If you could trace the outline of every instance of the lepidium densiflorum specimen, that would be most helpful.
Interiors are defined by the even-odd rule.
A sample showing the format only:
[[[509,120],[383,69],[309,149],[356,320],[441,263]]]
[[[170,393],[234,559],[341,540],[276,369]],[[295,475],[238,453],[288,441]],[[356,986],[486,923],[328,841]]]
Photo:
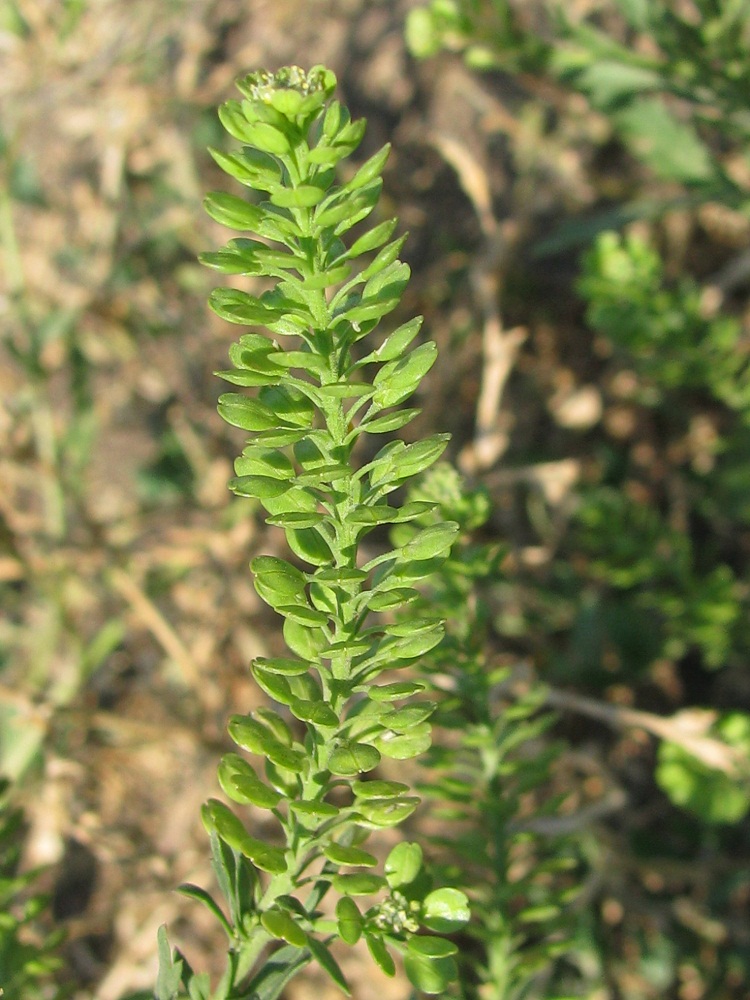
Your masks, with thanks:
[[[251,564],[260,597],[282,616],[288,656],[255,659],[251,672],[275,705],[232,717],[228,730],[241,753],[226,753],[219,767],[219,781],[228,800],[270,811],[278,822],[278,836],[270,843],[253,835],[234,810],[216,798],[205,805],[203,816],[228,913],[203,888],[182,887],[213,910],[229,936],[227,971],[213,992],[205,973],[195,974],[161,934],[158,998],[277,998],[287,981],[314,958],[346,992],[348,987],[329,947],[336,938],[353,945],[363,936],[375,961],[386,974],[394,974],[393,951],[401,952],[411,983],[426,993],[441,993],[455,975],[455,944],[445,937],[468,921],[467,899],[458,889],[433,889],[418,844],[403,842],[390,852],[381,875],[376,857],[362,846],[372,831],[400,824],[419,804],[407,785],[373,774],[383,757],[406,761],[429,748],[432,704],[422,693],[425,685],[402,674],[442,640],[443,622],[430,617],[394,615],[419,597],[416,585],[436,570],[456,536],[457,524],[439,521],[417,531],[406,544],[366,560],[360,543],[377,526],[414,521],[434,505],[423,502],[389,504],[395,490],[438,460],[448,440],[442,433],[408,444],[394,436],[419,410],[404,407],[436,359],[436,344],[419,339],[421,320],[412,320],[367,345],[360,344],[397,305],[409,278],[409,267],[397,259],[404,237],[392,239],[398,220],[381,221],[351,241],[347,235],[377,206],[388,146],[366,160],[344,185],[337,183],[337,166],[359,145],[366,127],[332,97],[336,80],[331,70],[291,68],[248,75],[237,84],[244,99],[228,101],[220,110],[221,123],[243,147],[235,153],[211,152],[220,168],[253,192],[253,201],[222,192],[206,198],[206,209],[217,222],[247,234],[201,260],[224,274],[256,275],[276,282],[259,296],[223,286],[212,293],[209,304],[220,317],[249,328],[230,349],[231,369],[218,374],[241,390],[222,394],[218,409],[225,420],[250,434],[230,485],[236,494],[261,501],[271,524],[283,528],[295,561],[261,555]],[[365,464],[357,465],[358,443],[367,434],[386,441]],[[320,905],[332,891],[338,902]]]

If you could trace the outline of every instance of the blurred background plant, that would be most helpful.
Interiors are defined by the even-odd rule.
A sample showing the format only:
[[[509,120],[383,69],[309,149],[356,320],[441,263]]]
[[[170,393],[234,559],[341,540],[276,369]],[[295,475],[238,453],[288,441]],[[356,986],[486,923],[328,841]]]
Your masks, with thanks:
[[[259,704],[245,666],[251,657],[279,652],[273,626],[251,587],[246,563],[270,544],[250,501],[229,504],[225,486],[234,449],[214,410],[218,387],[207,373],[224,365],[228,334],[204,309],[209,282],[194,257],[219,239],[199,209],[201,192],[220,183],[204,147],[222,142],[211,111],[245,70],[262,65],[327,63],[336,71],[346,103],[369,120],[367,155],[390,139],[395,147],[385,178],[384,218],[397,213],[411,233],[404,250],[414,273],[403,318],[422,312],[441,350],[413,434],[450,429],[464,488],[449,474],[437,489],[467,533],[431,599],[452,605],[449,645],[428,671],[445,692],[445,746],[422,779],[436,794],[432,809],[411,822],[436,836],[434,857],[456,879],[471,875],[480,907],[508,900],[508,921],[474,928],[464,950],[480,972],[465,975],[465,996],[554,996],[554,989],[592,1000],[743,1000],[750,975],[747,757],[748,447],[746,370],[750,273],[746,4],[729,0],[528,0],[338,1],[270,1],[6,0],[0,11],[2,123],[0,458],[0,761],[24,814],[22,871],[53,863],[36,881],[53,902],[39,918],[68,928],[63,968],[51,974],[77,997],[110,1000],[152,988],[156,927],[167,920],[195,966],[211,967],[212,933],[191,905],[168,892],[178,881],[210,881],[197,808],[211,793],[227,715]],[[470,802],[477,822],[500,837],[489,857],[447,832],[464,809],[467,781],[483,791]],[[359,1000],[409,995],[405,981],[375,982],[354,954],[344,969]],[[531,967],[534,948],[558,950],[547,980]],[[524,909],[555,904],[562,915],[523,922]],[[558,847],[571,869],[544,874]],[[501,983],[505,948],[522,963]]]

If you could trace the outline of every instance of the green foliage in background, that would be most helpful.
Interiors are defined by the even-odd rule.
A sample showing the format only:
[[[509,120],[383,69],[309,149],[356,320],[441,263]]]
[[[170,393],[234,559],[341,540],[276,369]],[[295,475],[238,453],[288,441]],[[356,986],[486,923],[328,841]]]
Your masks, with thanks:
[[[506,546],[473,540],[476,533],[486,522],[492,510],[485,490],[468,488],[454,468],[442,462],[424,474],[407,495],[410,502],[437,502],[439,512],[426,515],[416,523],[427,526],[440,516],[455,520],[462,529],[448,559],[427,582],[419,604],[446,617],[446,637],[421,663],[443,694],[435,716],[439,736],[423,760],[427,774],[421,789],[429,801],[436,830],[428,840],[439,861],[441,879],[468,893],[473,917],[465,932],[467,946],[461,951],[459,983],[450,994],[462,998],[544,996],[550,1000],[581,984],[576,976],[557,967],[557,959],[572,952],[576,917],[571,911],[585,865],[573,837],[556,833],[562,796],[554,787],[554,774],[562,748],[548,736],[555,717],[544,708],[545,688],[492,661],[492,622],[486,582],[498,574]],[[392,532],[393,542],[405,545],[418,529],[416,525],[397,525]]]
[[[373,155],[343,183],[336,183],[337,166],[359,146],[366,127],[332,97],[336,77],[320,66],[307,73],[293,66],[273,75],[260,71],[238,82],[243,101],[230,100],[219,110],[223,126],[244,146],[233,154],[211,151],[222,170],[264,199],[256,202],[219,191],[208,196],[205,207],[217,222],[262,238],[233,238],[223,250],[202,254],[203,263],[227,275],[259,275],[273,280],[273,287],[259,295],[219,286],[209,300],[219,317],[243,326],[264,327],[268,334],[244,333],[230,350],[231,369],[218,373],[235,387],[256,389],[253,395],[232,390],[219,398],[219,412],[228,423],[251,434],[230,485],[238,496],[258,499],[304,568],[277,556],[259,556],[251,563],[258,595],[283,618],[288,654],[253,661],[253,678],[276,705],[231,718],[228,731],[239,749],[261,760],[261,773],[239,752],[223,756],[219,782],[230,801],[270,811],[278,823],[278,837],[270,842],[251,835],[238,813],[216,798],[205,805],[202,818],[210,836],[214,866],[229,914],[203,888],[182,887],[216,914],[229,939],[227,971],[214,992],[203,973],[193,973],[182,956],[172,957],[162,931],[156,1000],[274,998],[306,963],[314,959],[345,993],[349,988],[330,947],[337,939],[351,946],[362,938],[385,975],[395,974],[393,951],[402,953],[406,974],[417,989],[439,995],[456,975],[456,944],[441,935],[460,929],[469,918],[465,894],[454,888],[435,888],[423,868],[420,844],[402,842],[391,850],[380,875],[376,856],[362,846],[371,832],[398,826],[420,802],[401,781],[372,779],[381,759],[407,761],[428,749],[434,701],[415,698],[427,685],[398,675],[439,643],[445,628],[440,617],[427,611],[396,623],[390,614],[420,597],[415,585],[435,571],[448,554],[459,525],[442,519],[417,531],[408,541],[369,558],[362,542],[376,527],[414,521],[436,505],[417,501],[394,505],[389,502],[404,483],[432,465],[447,447],[443,433],[410,443],[381,437],[406,426],[419,410],[396,408],[413,395],[437,356],[434,342],[418,342],[420,319],[402,324],[367,350],[359,345],[400,302],[410,271],[397,257],[405,238],[393,238],[396,219],[380,222],[351,239],[351,230],[370,215],[378,203],[388,146]],[[319,904],[331,892],[336,893],[335,917],[325,915]],[[357,459],[368,436],[377,449],[369,460]]]
[[[25,834],[23,813],[8,802],[9,783],[3,780],[0,784],[0,981],[3,997],[15,1000],[62,1000],[63,992],[54,985],[54,974],[62,964],[59,956],[60,932],[51,933],[42,928],[40,919],[47,909],[47,898],[33,890],[40,873],[34,870],[22,872],[19,869]]]
[[[679,4],[664,0],[613,0],[579,9],[551,0],[529,5],[507,0],[433,0],[410,11],[405,37],[414,55],[425,59],[446,50],[461,54],[470,67],[509,78],[511,102],[538,107],[539,93],[557,95],[548,113],[564,136],[568,95],[583,96],[597,124],[598,152],[618,174],[617,193],[593,202],[588,218],[569,218],[537,239],[530,252],[537,260],[586,246],[577,287],[595,343],[604,411],[612,420],[572,448],[584,455],[583,474],[564,516],[531,488],[527,492],[528,532],[550,555],[539,567],[515,566],[508,576],[492,567],[484,583],[491,619],[487,633],[532,657],[552,683],[586,688],[598,695],[615,684],[647,707],[660,671],[689,707],[673,719],[723,748],[713,762],[691,751],[689,740],[659,742],[652,779],[674,808],[661,806],[661,823],[626,816],[611,879],[600,871],[603,884],[619,884],[628,903],[614,931],[597,915],[568,910],[571,942],[562,963],[577,966],[582,978],[569,987],[576,997],[625,975],[633,998],[677,996],[690,975],[700,996],[725,1000],[741,995],[748,973],[744,936],[728,930],[748,882],[740,860],[747,857],[748,770],[747,713],[732,709],[732,697],[742,697],[750,640],[748,629],[748,367],[746,324],[733,293],[747,287],[747,254],[741,250],[710,278],[689,272],[698,255],[676,262],[669,257],[669,213],[723,212],[741,225],[748,214],[750,123],[747,107],[750,7],[734,0],[700,0]],[[674,864],[691,886],[690,903],[660,902],[627,873]],[[637,918],[637,899],[660,914],[658,927]],[[513,302],[514,322],[525,322],[529,304]],[[596,868],[601,858],[602,839],[587,859]],[[701,869],[711,888],[683,874]],[[614,232],[639,219],[638,231]],[[684,915],[696,905],[700,920]],[[545,459],[566,457],[549,449]]]

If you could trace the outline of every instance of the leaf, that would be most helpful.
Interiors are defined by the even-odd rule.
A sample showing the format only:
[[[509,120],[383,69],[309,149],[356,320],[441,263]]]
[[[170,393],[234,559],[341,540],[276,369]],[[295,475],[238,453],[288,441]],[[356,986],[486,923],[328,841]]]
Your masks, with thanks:
[[[267,407],[257,400],[235,393],[226,393],[219,396],[218,407],[218,412],[227,423],[245,430],[254,431],[266,430],[276,426],[278,422],[276,415]]]
[[[390,144],[388,143],[372,156],[360,167],[352,178],[345,185],[346,190],[352,191],[363,187],[378,177],[382,172],[389,155],[391,148]]]
[[[234,930],[221,909],[219,905],[207,891],[201,887],[188,883],[184,883],[179,886],[177,891],[188,898],[194,899],[202,903],[217,918],[232,942],[234,935]]]
[[[381,346],[364,360],[368,361],[371,359],[383,363],[393,361],[400,358],[419,332],[423,323],[423,317],[418,316],[399,327],[388,336]]]
[[[359,433],[364,432],[372,434],[389,432],[400,429],[408,424],[415,417],[421,413],[421,409],[416,408],[395,411],[389,414],[364,421],[358,426],[357,430]]]
[[[387,281],[391,282],[391,290],[386,298],[398,293],[399,297],[402,292],[395,293],[393,289],[397,288],[399,281],[393,268],[396,267],[400,268],[407,267],[407,272],[401,271],[401,276],[405,279],[401,288],[401,292],[409,280],[410,272],[407,266],[398,261],[398,255],[406,240],[406,233],[382,248],[371,262],[361,273],[359,277],[367,282],[363,294],[363,298],[377,297],[376,292],[377,287],[372,280],[383,273],[388,272]]]
[[[410,981],[416,988],[433,995],[443,993],[449,984],[457,978],[457,969],[455,961],[452,956],[457,950],[456,946],[444,939],[421,936],[414,936],[409,939],[404,960],[404,968]],[[444,946],[448,946],[447,954]]]
[[[299,623],[306,625],[316,625],[321,626],[327,624],[329,616],[323,612],[300,603],[291,605],[280,605],[275,608],[279,613]]]
[[[259,400],[276,415],[277,422],[287,425],[307,428],[311,426],[315,415],[315,407],[310,401],[300,390],[293,386],[274,386],[263,388],[259,395]]]
[[[267,556],[261,556],[255,558],[251,563],[251,568],[255,576],[254,585],[260,597],[272,607],[278,610],[280,606],[287,605],[296,601],[303,602],[306,583],[304,575],[290,563],[277,557]]]
[[[325,192],[317,187],[309,185],[302,185],[295,188],[280,188],[271,193],[271,203],[278,206],[288,208],[308,208],[319,204],[325,196]]]
[[[406,356],[386,364],[379,370],[373,380],[376,390],[372,403],[381,409],[395,405],[403,401],[414,392],[424,376],[434,364],[437,357],[437,348],[435,343],[431,341],[421,345]]]
[[[675,118],[660,99],[644,99],[632,101],[627,109],[616,115],[615,122],[634,154],[641,159],[661,178],[689,183],[707,182],[716,174],[710,151],[690,125]]]
[[[397,609],[416,600],[421,596],[419,591],[413,588],[394,588],[393,590],[373,593],[367,600],[366,605],[370,610],[377,612],[383,612]]]
[[[275,498],[288,491],[291,487],[291,483],[275,478],[253,475],[246,475],[231,479],[228,484],[230,490],[239,496],[262,499]]]
[[[420,845],[416,843],[402,842],[391,850],[386,860],[384,869],[387,882],[394,889],[412,883],[417,877],[422,867],[423,859],[423,853]]]
[[[413,659],[423,655],[438,645],[442,640],[444,633],[444,624],[438,623],[417,634],[399,637],[385,643],[378,655],[378,662],[385,658],[398,659]]]
[[[383,726],[397,733],[408,734],[433,714],[438,706],[434,703],[421,701],[402,708],[389,711],[379,716],[379,720]]]
[[[381,937],[366,933],[366,943],[371,955],[378,966],[388,977],[394,977],[396,969],[394,961]]]
[[[339,721],[337,714],[324,702],[314,702],[295,698],[290,702],[290,711],[300,720],[311,724],[317,727],[334,728],[338,727]]]
[[[686,809],[708,824],[738,823],[750,809],[750,771],[740,778],[704,764],[680,745],[664,740],[659,747],[655,776],[657,782],[674,804]],[[734,711],[724,716],[714,727],[716,736],[745,757],[746,765],[750,769],[750,714]]]
[[[431,728],[429,724],[425,723],[416,726],[407,732],[402,734],[387,731],[374,738],[374,743],[383,756],[393,759],[401,760],[410,759],[426,751],[431,746]]]
[[[266,931],[274,938],[283,940],[298,948],[304,948],[308,942],[307,935],[289,914],[277,909],[262,912],[261,922]]]
[[[427,685],[423,682],[413,681],[404,681],[400,682],[395,682],[385,685],[380,685],[366,686],[364,689],[371,700],[379,702],[391,701],[404,699],[426,689]]]
[[[232,229],[257,232],[260,223],[263,217],[262,209],[234,195],[222,192],[212,192],[206,196],[203,203],[206,212],[217,222]]]
[[[373,745],[344,740],[334,749],[328,761],[327,767],[334,775],[351,776],[369,771],[376,767],[380,760],[380,753]]]
[[[377,865],[377,860],[373,855],[366,851],[359,848],[347,846],[333,842],[327,845],[323,849],[323,853],[328,860],[337,865],[350,866],[373,867]]]
[[[409,786],[400,782],[379,780],[370,780],[368,781],[355,781],[352,785],[353,792],[356,797],[362,799],[380,798],[397,797],[405,792],[409,792]]]
[[[329,565],[335,560],[332,551],[328,543],[321,533],[314,525],[310,527],[287,527],[286,532],[286,537],[290,548],[298,557],[314,566],[324,566]]]
[[[363,873],[355,874],[336,874],[332,876],[332,883],[335,890],[345,895],[354,896],[368,895],[378,892],[387,886],[386,879],[378,875]]]
[[[460,527],[458,523],[453,521],[448,521],[422,529],[402,548],[402,555],[407,559],[427,559],[444,554],[449,551],[458,534]]]
[[[238,745],[252,753],[268,757],[275,764],[284,769],[298,773],[304,769],[305,759],[304,754],[282,743],[259,721],[247,716],[233,716],[230,720],[228,728],[232,738]]]
[[[288,706],[294,697],[289,682],[285,677],[269,672],[264,671],[263,668],[253,664],[252,669],[253,676],[260,687],[266,693],[273,699],[278,702]]]
[[[308,672],[310,664],[304,660],[280,657],[269,658],[263,657],[257,657],[253,662],[267,671],[280,674],[286,676],[298,676]]]
[[[312,938],[307,942],[307,946],[304,950],[288,944],[276,951],[265,959],[260,970],[247,985],[243,987],[243,997],[250,997],[254,1000],[277,1000],[290,980],[309,963],[312,951]]]
[[[317,962],[333,981],[347,996],[351,995],[349,988],[343,973],[327,946],[315,938],[310,937],[308,941],[308,946]]]
[[[414,812],[420,801],[417,796],[405,796],[398,798],[367,799],[357,803],[357,810],[361,818],[376,828],[386,828],[398,825],[405,819]]]
[[[290,803],[290,808],[296,815],[309,817],[320,821],[333,818],[339,815],[339,809],[333,804],[318,800],[303,800]]]
[[[397,218],[393,218],[377,225],[364,234],[355,241],[350,249],[344,256],[348,259],[353,259],[382,245],[389,240],[396,227],[398,222]]]
[[[272,809],[276,807],[283,798],[277,791],[269,787],[259,778],[250,764],[237,754],[229,753],[222,757],[218,771],[218,778],[222,789],[229,798],[236,802],[243,804],[252,804],[261,808]]]
[[[357,943],[362,934],[364,924],[362,916],[355,902],[348,895],[339,899],[336,907],[337,927],[339,935],[344,942],[351,946]]]
[[[246,148],[240,153],[226,154],[209,146],[208,151],[219,167],[226,173],[244,185],[263,191],[269,191],[279,182],[282,173],[280,164],[272,157],[257,150]],[[262,229],[258,229],[258,233],[262,233]]]
[[[158,930],[157,937],[159,963],[155,994],[155,1000],[178,1000],[180,990],[183,966],[183,961],[177,961],[173,960],[165,925],[161,925]]]
[[[287,619],[283,626],[283,633],[285,641],[290,650],[299,656],[314,662],[326,646],[326,640],[320,628],[316,627],[309,627],[297,622]]]
[[[259,869],[274,874],[280,874],[287,871],[287,864],[283,850],[269,846],[249,835],[242,823],[229,808],[217,800],[211,799],[202,807],[202,812],[204,824],[209,832],[214,831],[234,850],[250,859]]]
[[[244,325],[267,325],[282,315],[281,311],[269,306],[260,298],[235,289],[225,288],[216,288],[210,294],[208,300],[209,307],[219,316],[229,322]]]
[[[426,896],[423,902],[422,923],[429,929],[442,934],[454,933],[467,924],[470,919],[469,901],[464,893],[454,888],[447,887],[438,889],[431,892]]]

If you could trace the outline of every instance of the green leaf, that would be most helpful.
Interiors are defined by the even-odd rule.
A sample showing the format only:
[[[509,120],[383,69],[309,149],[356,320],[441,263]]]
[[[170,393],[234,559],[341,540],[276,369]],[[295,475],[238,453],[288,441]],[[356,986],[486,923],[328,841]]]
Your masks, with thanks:
[[[323,566],[330,565],[335,559],[328,543],[318,529],[314,527],[287,527],[286,536],[290,549],[300,558],[314,566]]]
[[[396,227],[398,222],[398,218],[393,218],[377,225],[357,239],[352,245],[350,249],[344,256],[348,259],[353,259],[361,255],[379,247],[389,240]]]
[[[369,824],[378,828],[385,828],[398,825],[414,812],[420,801],[417,796],[405,796],[398,798],[365,799],[357,802],[357,813]]]
[[[166,926],[162,925],[158,928],[157,937],[159,964],[155,993],[155,1000],[178,1000],[182,977],[183,961],[173,960],[172,954],[167,935]]]
[[[372,740],[382,755],[392,759],[403,760],[415,757],[426,751],[431,746],[431,728],[429,724],[425,723],[417,726],[405,733],[396,733],[389,731],[380,734]]]
[[[419,936],[413,936],[408,941],[406,954],[404,958],[404,968],[411,983],[418,989],[432,995],[443,993],[449,984],[457,978],[457,969],[455,961],[452,956],[457,950],[456,946],[442,939]],[[450,948],[446,954],[444,946]]]
[[[243,804],[252,804],[261,808],[274,809],[284,797],[260,780],[251,765],[237,754],[229,753],[222,757],[218,771],[218,778],[222,789],[229,798],[236,802]]]
[[[690,183],[707,182],[714,176],[715,170],[709,150],[691,126],[676,119],[660,99],[644,99],[632,101],[627,109],[617,114],[614,121],[634,153],[640,158],[661,178]]]
[[[290,650],[299,656],[310,661],[315,661],[326,646],[326,639],[320,628],[316,627],[311,628],[288,619],[283,624],[283,633],[285,641]]]
[[[308,830],[315,831],[323,824],[339,816],[339,809],[331,803],[320,801],[302,801],[290,802],[290,809],[300,824]]]
[[[368,852],[359,848],[346,846],[335,843],[330,843],[323,848],[323,853],[327,859],[337,865],[350,866],[373,867],[377,865],[377,859]]]
[[[458,534],[460,527],[457,522],[449,521],[422,529],[402,548],[402,555],[407,559],[427,559],[444,554],[449,551]]]
[[[310,961],[312,950],[311,938],[303,950],[287,944],[275,951],[265,959],[259,971],[243,989],[243,997],[250,997],[254,1000],[277,1000],[282,994],[285,987]]]
[[[372,156],[360,167],[352,178],[345,184],[345,189],[351,191],[356,190],[363,187],[379,176],[382,172],[389,155],[391,146],[388,143]]]
[[[332,753],[328,761],[328,769],[336,775],[349,776],[367,772],[375,768],[380,761],[380,754],[377,749],[369,744],[359,743],[347,740],[342,740]]]
[[[405,635],[383,643],[382,649],[378,656],[379,661],[385,658],[396,659],[413,659],[422,655],[434,648],[441,642],[444,634],[444,626],[441,622],[412,635]]]
[[[362,916],[355,902],[348,895],[339,899],[336,907],[337,927],[339,935],[344,942],[350,946],[356,944],[362,934],[364,924]]]
[[[284,853],[281,849],[272,847],[250,836],[241,821],[222,803],[211,798],[203,807],[202,812],[204,824],[208,832],[215,831],[221,839],[234,850],[248,858],[261,870],[274,874],[280,874],[288,870]]]
[[[449,934],[457,931],[467,924],[470,919],[469,901],[464,893],[456,889],[448,887],[435,890],[429,893],[423,901],[422,922],[428,929],[443,934]]]
[[[367,945],[371,955],[378,966],[388,977],[394,977],[396,969],[395,963],[386,946],[382,938],[366,932],[365,936]]]
[[[288,491],[291,487],[291,483],[275,478],[253,475],[245,475],[230,480],[228,484],[229,489],[239,496],[264,499],[277,497]]]
[[[422,847],[416,843],[402,842],[391,850],[386,860],[384,869],[387,882],[394,889],[412,883],[417,877],[422,867],[423,861]]]
[[[274,700],[285,705],[289,705],[294,698],[289,682],[285,677],[269,672],[264,671],[262,668],[253,663],[252,670],[253,676],[260,687],[267,694]]]
[[[324,702],[314,702],[294,698],[290,704],[290,710],[296,717],[302,721],[310,723],[316,727],[331,728],[337,728],[339,724],[338,715]]]
[[[421,596],[419,591],[413,588],[394,588],[393,590],[373,593],[367,600],[366,605],[370,610],[377,612],[382,612],[397,609],[416,600]]]
[[[320,204],[326,193],[318,187],[307,185],[302,185],[295,188],[279,188],[272,193],[270,199],[273,205],[288,208],[308,208]]]
[[[306,428],[311,426],[315,413],[315,407],[305,395],[298,389],[292,386],[275,386],[263,388],[259,395],[261,402],[267,407],[274,412],[278,423]]]
[[[434,703],[425,701],[409,705],[405,707],[385,712],[378,717],[381,724],[398,733],[409,733],[432,715],[438,706]]]
[[[329,617],[327,614],[316,609],[300,604],[293,605],[280,605],[275,609],[281,614],[301,624],[310,626],[315,625],[321,626],[327,624]]]
[[[179,886],[177,891],[182,895],[200,902],[215,916],[222,926],[231,941],[234,935],[234,931],[219,905],[207,891],[201,887],[188,883],[184,883]]]
[[[664,741],[660,744],[655,775],[657,782],[674,804],[688,810],[708,824],[738,823],[750,809],[750,714],[740,712],[726,714],[715,726],[712,735],[732,749],[745,761],[745,774],[737,776],[710,767],[676,743]]]
[[[457,945],[453,942],[439,937],[416,935],[410,938],[407,947],[409,952],[416,955],[433,958],[444,958],[455,954],[459,951]]]
[[[354,874],[336,874],[332,876],[332,882],[334,889],[344,895],[353,896],[369,895],[378,892],[387,886],[386,879],[378,875],[362,873]]]
[[[421,345],[404,357],[386,364],[378,371],[373,381],[376,391],[373,398],[373,404],[381,409],[396,405],[412,395],[424,376],[434,364],[437,357],[437,346],[431,341]]]
[[[379,780],[370,780],[366,781],[355,781],[352,785],[353,792],[356,797],[362,799],[372,799],[370,798],[384,799],[389,797],[396,798],[405,792],[409,792],[409,786],[400,782]]]
[[[385,433],[400,429],[405,426],[422,411],[418,408],[412,408],[410,409],[398,410],[386,415],[362,422],[357,429],[358,433],[364,432],[372,434]]]
[[[308,941],[308,946],[317,962],[333,981],[347,996],[351,995],[348,985],[342,971],[327,946],[315,938],[310,937]]]
[[[269,306],[260,298],[238,290],[226,288],[216,288],[210,293],[208,301],[209,307],[219,316],[229,322],[244,325],[263,325],[267,326],[274,320],[279,318],[282,314],[279,310]]]
[[[268,191],[278,184],[281,177],[281,166],[271,157],[256,150],[246,149],[240,153],[226,154],[209,146],[208,152],[223,171],[244,185],[259,190]],[[256,230],[262,234],[262,229]]]
[[[310,666],[309,662],[304,660],[280,657],[269,658],[263,657],[257,657],[253,662],[267,671],[280,674],[286,676],[298,676],[308,672]]]
[[[259,596],[272,607],[277,609],[281,606],[300,601],[304,601],[306,583],[304,575],[295,567],[285,560],[270,556],[261,556],[254,559],[251,563],[251,568],[255,576],[254,583]]]
[[[280,742],[285,746],[291,747],[293,740],[291,730],[283,718],[275,710],[265,707],[259,707],[252,715]]]
[[[218,412],[227,423],[245,430],[254,431],[260,431],[269,429],[277,425],[278,419],[272,410],[257,400],[235,393],[226,393],[219,396],[218,407]]]
[[[232,229],[257,232],[260,223],[263,217],[262,209],[234,195],[221,192],[211,192],[204,200],[204,207],[207,213],[217,222]]]
[[[299,948],[305,947],[308,942],[307,936],[290,915],[286,912],[274,908],[261,914],[261,922],[266,931],[273,937],[285,941],[289,944]]]
[[[305,755],[281,742],[259,721],[247,716],[233,716],[230,720],[228,728],[232,739],[240,746],[250,752],[265,756],[275,764],[280,767],[296,773],[302,772],[305,765]]]
[[[363,689],[369,698],[378,702],[386,702],[408,698],[417,693],[426,689],[427,685],[423,682],[413,681],[403,681],[401,682],[395,682],[385,685],[381,685],[365,686]]]

